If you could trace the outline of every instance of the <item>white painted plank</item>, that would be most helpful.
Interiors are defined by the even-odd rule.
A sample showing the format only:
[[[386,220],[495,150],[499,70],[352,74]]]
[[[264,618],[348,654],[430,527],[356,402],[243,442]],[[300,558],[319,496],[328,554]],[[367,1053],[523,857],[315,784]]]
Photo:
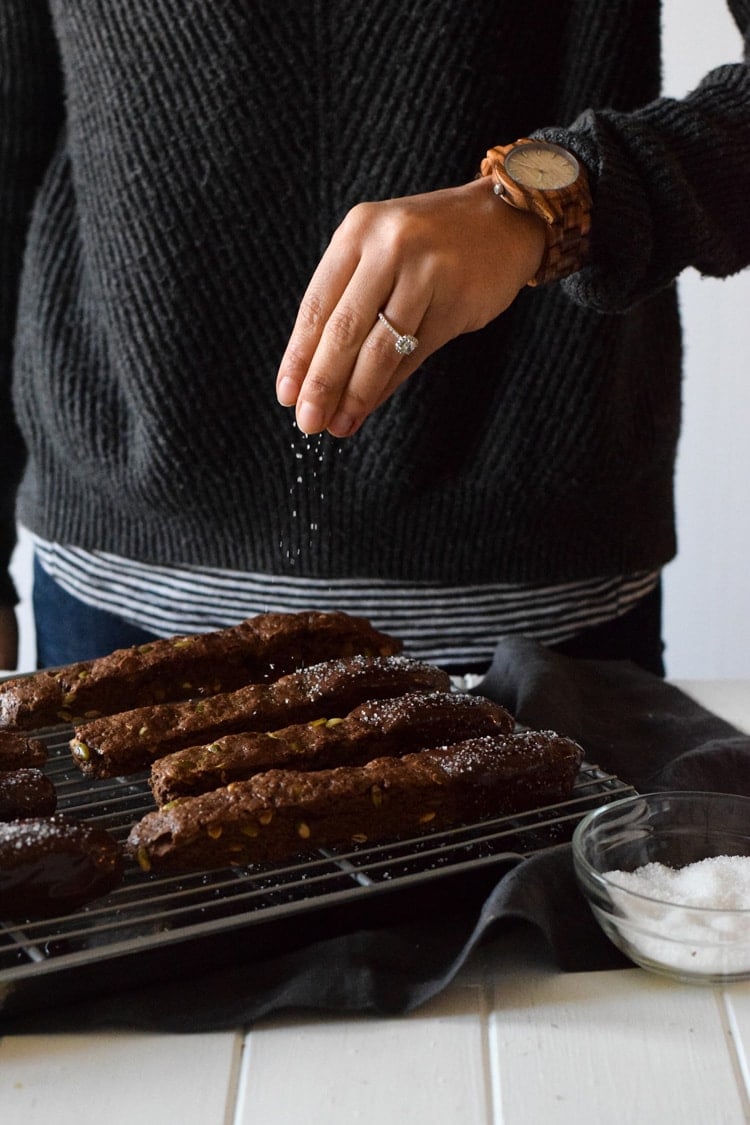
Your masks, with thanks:
[[[497,1125],[528,1125],[532,1121],[550,1125],[634,1125],[740,1125],[746,1121],[743,1097],[727,1043],[716,990],[672,983],[637,969],[601,973],[559,974],[550,971],[506,976],[496,982],[490,1022],[490,1052]]]
[[[730,986],[725,990],[722,997],[727,1017],[727,1030],[731,1041],[730,1045],[734,1056],[739,1083],[744,1091],[747,1120],[750,1121],[750,982],[744,982]]]
[[[704,706],[744,731],[750,732],[750,680],[715,680],[709,681],[675,680],[673,684]]]
[[[233,1116],[241,1036],[231,1033],[168,1035],[129,1033],[24,1036],[0,1039],[0,1119],[4,1125],[85,1125],[99,1121],[111,1125],[130,1125],[138,1121],[158,1120],[160,1125],[230,1125]]]
[[[448,996],[438,997],[410,1016],[393,1018],[341,1017],[263,1020],[247,1037],[238,1096],[237,1125],[288,1125],[292,1121],[310,1125],[383,1125],[384,1121],[405,1125],[490,1125],[482,992],[477,988],[455,987]]]

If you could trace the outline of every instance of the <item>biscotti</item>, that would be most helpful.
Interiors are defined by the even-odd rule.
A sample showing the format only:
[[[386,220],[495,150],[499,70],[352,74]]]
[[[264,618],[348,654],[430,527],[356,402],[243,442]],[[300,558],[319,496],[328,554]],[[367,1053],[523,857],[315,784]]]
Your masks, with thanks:
[[[21,734],[13,732],[0,730],[0,770],[9,770],[21,768],[39,768],[47,761],[48,753],[46,746],[40,739],[28,738]]]
[[[450,690],[450,677],[439,668],[400,656],[382,657],[356,656],[324,662],[299,670],[270,683],[249,685],[232,692],[196,700],[137,709],[79,725],[70,744],[74,760],[86,776],[109,777],[136,772],[160,757],[175,750],[212,741],[227,733],[274,730],[291,724],[344,713],[369,699],[392,697],[412,691]]]
[[[512,813],[558,801],[569,795],[582,760],[581,748],[570,740],[550,732],[527,732],[515,735],[492,735],[404,756],[378,758],[364,765],[309,772],[276,769],[196,797],[185,797],[147,815],[131,830],[125,850],[146,870],[187,870],[275,862],[312,849],[371,843],[437,829],[487,816]]]
[[[515,721],[504,708],[488,699],[463,693],[434,692],[420,693],[412,692],[395,698],[371,700],[357,707],[343,718],[317,719],[310,723],[292,725],[276,731],[225,735],[207,746],[195,746],[163,756],[152,765],[150,783],[157,804],[162,805],[175,798],[209,791],[273,768],[322,769],[345,765],[360,765],[374,758],[392,754],[400,756],[427,746],[453,743],[489,733],[511,733]]]
[[[51,817],[33,818],[0,825],[0,918],[15,920],[65,914],[108,892],[118,885],[123,875],[123,850],[113,837],[100,828],[57,814]]]
[[[0,771],[0,821],[6,821],[51,815],[57,808],[57,795],[53,782],[40,770],[33,767],[9,771]]]
[[[265,613],[228,628],[201,634],[167,638],[119,650],[100,658],[0,682],[0,727],[22,730],[39,729],[158,703],[230,691],[246,683],[274,680],[293,670],[331,658],[355,655],[391,655],[401,651],[403,643],[374,629],[367,620],[339,612]]]

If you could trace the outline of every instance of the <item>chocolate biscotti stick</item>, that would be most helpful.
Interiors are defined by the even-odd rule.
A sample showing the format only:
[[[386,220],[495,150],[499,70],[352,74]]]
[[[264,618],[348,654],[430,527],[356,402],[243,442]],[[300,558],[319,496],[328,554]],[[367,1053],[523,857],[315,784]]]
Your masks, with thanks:
[[[207,792],[272,768],[321,769],[344,765],[360,765],[374,758],[389,755],[401,756],[426,746],[449,744],[489,733],[512,732],[515,721],[503,707],[487,699],[463,693],[436,692],[424,693],[413,692],[394,698],[367,701],[342,718],[317,719],[310,723],[292,725],[272,733],[264,732],[225,735],[208,745],[190,747],[162,757],[152,764],[150,783],[157,804],[162,805],[177,797]]]
[[[274,730],[294,723],[344,713],[368,699],[400,695],[410,691],[450,690],[450,678],[444,671],[428,664],[398,656],[386,657],[359,656],[332,660],[293,672],[272,683],[248,685],[235,691],[202,699],[142,708],[88,722],[78,727],[70,744],[73,757],[84,774],[96,777],[110,777],[136,772],[163,755],[184,747],[210,742],[227,733]]]
[[[55,812],[57,805],[57,793],[53,782],[47,775],[37,768],[23,768],[9,771],[0,771],[0,822],[48,816]]]
[[[148,705],[229,691],[248,683],[273,680],[293,670],[331,658],[355,655],[390,655],[402,651],[401,641],[375,630],[367,620],[338,612],[306,612],[289,614],[273,613],[258,615],[234,626],[202,634],[159,639],[147,644],[121,649],[103,657],[0,682],[0,727],[17,730],[38,729]]]
[[[43,765],[48,759],[48,752],[46,746],[40,739],[28,738],[21,734],[13,732],[0,730],[0,769],[5,770],[24,768],[37,768]]]
[[[550,732],[527,732],[516,735],[491,735],[405,756],[378,758],[364,765],[309,772],[276,769],[203,795],[179,799],[160,810],[147,814],[131,831],[125,851],[145,869],[180,871],[280,861],[310,849],[376,842],[451,826],[485,816],[508,814],[559,801],[569,795],[582,760],[582,749],[574,742]]]
[[[65,914],[110,891],[121,882],[123,874],[123,849],[110,834],[100,828],[59,814],[49,817],[37,817],[0,825],[0,919],[38,918]]]

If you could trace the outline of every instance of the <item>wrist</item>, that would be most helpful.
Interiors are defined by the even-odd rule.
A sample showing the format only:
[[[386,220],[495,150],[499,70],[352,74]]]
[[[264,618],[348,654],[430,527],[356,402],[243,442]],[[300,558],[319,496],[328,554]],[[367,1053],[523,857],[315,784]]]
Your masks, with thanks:
[[[494,193],[511,208],[522,213],[535,216],[541,223],[545,242],[541,263],[527,284],[533,285],[546,284],[560,280],[581,269],[587,260],[591,219],[591,198],[586,169],[573,154],[557,145],[529,138],[523,138],[515,143],[490,149],[481,164],[481,175],[492,181]]]
[[[541,267],[546,247],[546,238],[543,220],[535,214],[508,207],[500,207],[490,179],[479,176],[472,188],[483,197],[483,205],[486,209],[488,226],[493,245],[498,246],[498,257],[501,261],[505,272],[511,271],[516,278],[519,289],[532,282]]]
[[[545,225],[543,220],[535,214],[516,210],[513,214],[518,236],[518,250],[524,284],[532,286],[536,284],[535,280],[543,269],[547,251]]]

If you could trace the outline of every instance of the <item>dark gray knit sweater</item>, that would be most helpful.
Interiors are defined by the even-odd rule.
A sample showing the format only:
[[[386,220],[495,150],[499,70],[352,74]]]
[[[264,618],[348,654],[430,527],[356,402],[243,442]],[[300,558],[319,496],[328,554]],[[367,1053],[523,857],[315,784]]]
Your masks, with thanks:
[[[49,539],[153,561],[203,564],[278,573],[427,579],[448,582],[566,580],[659,566],[673,554],[672,465],[679,426],[680,348],[674,279],[686,267],[722,277],[750,263],[750,75],[742,64],[715,69],[684,102],[661,99],[658,0],[186,0],[3,0],[0,10],[0,465],[2,476],[2,563],[12,547],[14,490],[27,452],[19,511],[24,524]],[[303,441],[274,397],[275,372],[306,283],[335,226],[353,203],[466,182],[487,149],[534,130],[578,152],[591,172],[595,202],[592,264],[560,286],[523,292],[509,312],[481,332],[454,341],[435,356],[352,439]],[[750,30],[750,0],[729,5],[746,36]],[[11,421],[11,370],[19,433]]]

